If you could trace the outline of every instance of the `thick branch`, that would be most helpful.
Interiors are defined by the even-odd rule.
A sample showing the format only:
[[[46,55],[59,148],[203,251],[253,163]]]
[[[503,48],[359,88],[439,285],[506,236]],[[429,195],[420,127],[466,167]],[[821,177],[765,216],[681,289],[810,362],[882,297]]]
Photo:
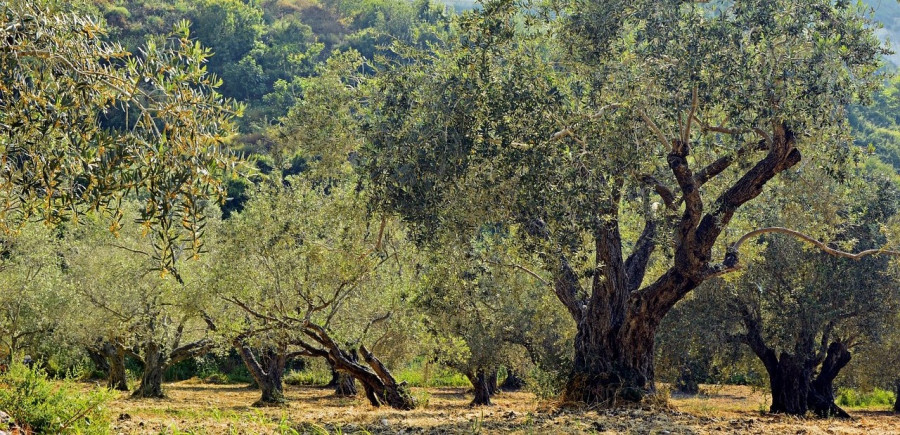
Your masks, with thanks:
[[[715,201],[715,209],[703,217],[696,231],[696,238],[698,245],[695,251],[695,255],[701,255],[701,262],[707,262],[709,254],[718,237],[730,221],[738,208],[761,194],[766,183],[781,172],[793,166],[800,161],[801,157],[799,150],[794,147],[795,139],[791,131],[782,126],[776,130],[776,139],[771,145],[770,152]]]
[[[657,229],[657,223],[652,217],[647,216],[644,228],[635,245],[634,249],[625,262],[626,282],[627,288],[629,292],[637,290],[644,278],[649,261],[655,249],[656,245],[655,241]]]
[[[724,171],[739,159],[753,152],[766,150],[767,143],[764,139],[754,144],[740,148],[735,153],[721,157],[699,171],[695,174],[694,178],[697,184],[701,186]]]
[[[168,363],[170,366],[187,359],[205,354],[214,348],[214,343],[212,340],[205,338],[177,348],[171,352]]]
[[[656,193],[660,196],[667,208],[671,209],[675,209],[675,196],[670,189],[654,177],[649,175],[646,175],[641,178],[643,182],[653,187]]]

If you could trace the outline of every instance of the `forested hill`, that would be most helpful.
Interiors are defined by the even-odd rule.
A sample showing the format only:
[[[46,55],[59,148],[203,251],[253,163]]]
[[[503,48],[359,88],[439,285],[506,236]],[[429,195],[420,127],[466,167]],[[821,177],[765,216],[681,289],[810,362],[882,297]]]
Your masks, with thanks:
[[[237,0],[94,0],[92,13],[104,17],[111,31],[110,37],[133,51],[150,35],[167,33],[178,22],[185,19],[191,23],[191,35],[214,52],[207,67],[224,81],[219,91],[224,95],[249,104],[241,123],[241,130],[246,133],[258,131],[258,127],[284,115],[293,104],[300,88],[299,79],[313,75],[316,65],[323,63],[335,50],[354,49],[367,58],[372,58],[378,50],[396,39],[415,45],[427,42],[447,12],[443,4],[420,0],[408,2],[389,0],[264,0],[256,2]]]

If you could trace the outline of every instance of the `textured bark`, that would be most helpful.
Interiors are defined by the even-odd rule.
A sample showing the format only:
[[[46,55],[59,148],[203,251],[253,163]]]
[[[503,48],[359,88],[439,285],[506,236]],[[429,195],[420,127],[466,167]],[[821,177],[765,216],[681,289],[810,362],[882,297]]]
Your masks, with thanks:
[[[368,367],[355,360],[351,353],[343,351],[340,347],[321,326],[308,322],[304,326],[302,332],[324,348],[320,349],[299,339],[295,344],[304,348],[309,355],[325,357],[337,371],[345,373],[360,381],[371,404],[376,407],[386,404],[394,409],[405,410],[415,409],[415,401],[412,397],[405,383],[398,383],[388,369],[364,346],[359,346],[359,353]]]
[[[99,348],[89,347],[85,349],[88,356],[97,371],[103,373],[103,376],[108,376],[109,370],[109,365],[102,349],[102,344]]]
[[[140,398],[164,398],[165,396],[162,390],[163,375],[167,364],[166,357],[163,353],[159,345],[155,343],[147,343],[143,349],[143,360],[144,366],[140,384],[132,396]]]
[[[810,393],[810,379],[812,375],[812,368],[800,358],[783,352],[773,370],[768,371],[770,382],[772,398],[770,413],[781,413],[799,416],[804,416],[809,409],[808,400]]]
[[[334,386],[335,390],[335,395],[339,397],[355,397],[358,392],[356,387],[355,380],[352,376],[344,373],[338,373],[338,380]]]
[[[489,373],[486,373],[484,370],[480,369],[473,373],[466,374],[474,388],[474,397],[469,406],[491,406],[492,404],[490,400],[491,394],[489,383]]]
[[[833,342],[829,346],[824,360],[817,376],[812,382],[808,401],[811,409],[817,416],[824,418],[834,417],[843,418],[851,418],[849,414],[841,408],[835,404],[833,381],[841,370],[850,362],[852,355],[843,343],[837,342]]]
[[[735,269],[737,262],[737,252],[729,252],[722,264],[712,264],[712,252],[717,240],[741,206],[761,194],[766,183],[781,172],[797,164],[802,159],[792,132],[784,126],[774,126],[770,142],[756,145],[741,155],[768,148],[767,153],[730,186],[722,186],[721,193],[707,209],[700,188],[728,168],[735,161],[731,157],[717,160],[694,175],[690,167],[690,143],[675,139],[670,141],[671,149],[667,161],[680,190],[684,210],[673,231],[674,261],[670,268],[651,284],[639,289],[647,268],[647,259],[655,246],[655,225],[648,215],[644,230],[629,257],[623,260],[622,243],[617,220],[619,199],[615,194],[598,214],[602,216],[594,232],[596,260],[594,275],[587,297],[579,296],[580,282],[564,257],[554,259],[547,255],[545,259],[558,265],[554,283],[555,293],[571,314],[577,325],[574,366],[563,393],[564,401],[614,405],[622,401],[638,401],[655,392],[653,364],[655,333],[662,319],[675,304],[707,279]],[[536,218],[524,228],[530,235],[547,239],[549,232],[546,225]],[[661,183],[651,180],[666,202],[671,205],[671,197]],[[612,179],[610,184],[614,192],[622,192],[621,180]]]
[[[261,392],[261,398],[252,405],[257,407],[276,406],[282,406],[285,402],[283,391],[283,377],[286,360],[286,352],[282,349],[267,348],[261,351],[259,360],[254,354],[252,349],[239,337],[234,344],[237,351]]]
[[[103,344],[101,351],[107,364],[107,384],[108,388],[120,391],[128,391],[127,380],[125,365],[125,350],[122,346],[107,342]]]
[[[348,374],[334,370],[336,377],[334,386],[335,390],[335,395],[339,397],[352,397],[356,396],[358,392],[356,386],[354,378]],[[349,359],[353,362],[358,362],[358,355],[356,351],[351,351],[349,354]]]

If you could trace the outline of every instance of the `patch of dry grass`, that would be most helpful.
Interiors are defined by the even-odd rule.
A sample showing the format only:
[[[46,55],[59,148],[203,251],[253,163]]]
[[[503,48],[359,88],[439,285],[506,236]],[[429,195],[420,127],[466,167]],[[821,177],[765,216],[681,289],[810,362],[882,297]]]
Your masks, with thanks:
[[[877,411],[853,412],[858,418],[852,421],[826,420],[806,420],[760,413],[767,405],[765,392],[737,386],[706,387],[704,395],[693,397],[674,396],[666,409],[583,410],[561,409],[550,403],[537,401],[530,393],[504,393],[494,398],[495,406],[480,409],[467,406],[471,398],[466,389],[452,388],[413,389],[414,394],[427,399],[427,406],[408,412],[372,407],[362,398],[336,398],[329,389],[286,386],[287,403],[284,407],[259,409],[248,406],[258,398],[258,392],[238,385],[209,385],[186,381],[165,385],[169,398],[164,400],[133,400],[124,395],[112,405],[116,416],[120,417],[113,432],[126,434],[193,433],[200,434],[353,433],[436,433],[463,434],[479,433],[564,434],[591,433],[688,434],[759,434],[780,433],[803,434],[873,434],[900,433],[900,417]]]

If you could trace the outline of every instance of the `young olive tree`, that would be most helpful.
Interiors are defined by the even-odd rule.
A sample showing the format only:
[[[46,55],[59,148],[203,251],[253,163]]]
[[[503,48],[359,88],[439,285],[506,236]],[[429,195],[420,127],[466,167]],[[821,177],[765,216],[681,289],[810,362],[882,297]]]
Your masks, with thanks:
[[[364,160],[381,208],[399,213],[415,225],[420,239],[437,232],[471,233],[487,222],[517,226],[524,245],[540,255],[557,297],[577,326],[574,363],[563,395],[567,401],[611,404],[637,400],[654,391],[654,337],[663,317],[679,301],[704,282],[737,269],[741,262],[730,223],[780,174],[791,171],[805,155],[830,156],[836,173],[850,146],[843,108],[868,95],[881,81],[876,73],[883,50],[864,11],[849,3],[818,0],[715,2],[674,0],[660,1],[552,2],[548,10],[503,0],[488,2],[457,20],[454,35],[427,52],[397,47],[409,61],[386,66],[373,94]],[[633,215],[643,221],[632,237],[622,238]]]
[[[260,187],[243,211],[229,219],[220,253],[222,269],[217,273],[223,297],[244,311],[245,316],[239,317],[236,347],[264,392],[259,404],[283,401],[280,378],[283,364],[263,368],[247,343],[257,336],[257,346],[275,347],[283,357],[290,349],[305,355],[325,358],[335,371],[360,380],[372,405],[387,404],[395,408],[410,409],[415,405],[406,390],[362,343],[378,330],[386,334],[403,309],[397,296],[413,273],[403,230],[397,223],[371,215],[367,207],[367,188],[353,173],[351,161],[362,142],[355,116],[359,111],[359,87],[352,75],[362,67],[358,55],[352,52],[333,56],[315,77],[301,80],[303,95],[272,135],[276,146],[271,150],[278,167]],[[341,393],[355,393],[352,379],[337,383]],[[258,340],[262,333],[271,334],[275,340]]]
[[[428,262],[424,262],[419,291],[413,301],[414,306],[426,315],[426,329],[438,345],[433,353],[438,361],[465,374],[475,388],[472,406],[491,405],[490,397],[500,392],[497,382],[497,372],[501,365],[506,368],[514,384],[516,376],[524,375],[529,365],[538,366],[548,361],[547,356],[566,352],[556,348],[560,337],[567,332],[565,313],[546,305],[543,296],[548,293],[547,280],[532,270],[536,267],[523,265],[527,263],[509,242],[515,237],[496,226],[484,231],[468,245],[459,249],[452,249],[453,243],[432,251]],[[558,326],[549,329],[545,325]]]
[[[151,234],[143,235],[138,227],[129,226],[112,235],[97,216],[86,216],[82,225],[73,230],[65,254],[68,278],[78,299],[84,301],[85,310],[78,315],[82,331],[91,331],[84,338],[86,345],[99,345],[108,360],[110,388],[125,389],[124,360],[126,354],[137,360],[143,367],[140,383],[132,396],[146,398],[164,398],[162,383],[165,370],[183,360],[202,355],[212,349],[214,342],[209,336],[210,326],[205,314],[215,300],[208,288],[204,271],[209,268],[209,256],[203,256],[195,260],[178,258],[182,255],[191,256],[190,252],[175,252],[181,273],[179,278],[160,272],[154,256],[154,244],[162,243]],[[139,214],[126,209],[125,218],[135,219]]]
[[[73,302],[63,283],[60,253],[60,237],[51,229],[39,223],[27,225],[17,232],[11,232],[2,238],[0,256],[0,302],[0,361],[12,357],[21,357],[20,352],[28,350],[33,353],[39,343],[48,338],[61,323],[60,319],[67,316],[68,308]]]

